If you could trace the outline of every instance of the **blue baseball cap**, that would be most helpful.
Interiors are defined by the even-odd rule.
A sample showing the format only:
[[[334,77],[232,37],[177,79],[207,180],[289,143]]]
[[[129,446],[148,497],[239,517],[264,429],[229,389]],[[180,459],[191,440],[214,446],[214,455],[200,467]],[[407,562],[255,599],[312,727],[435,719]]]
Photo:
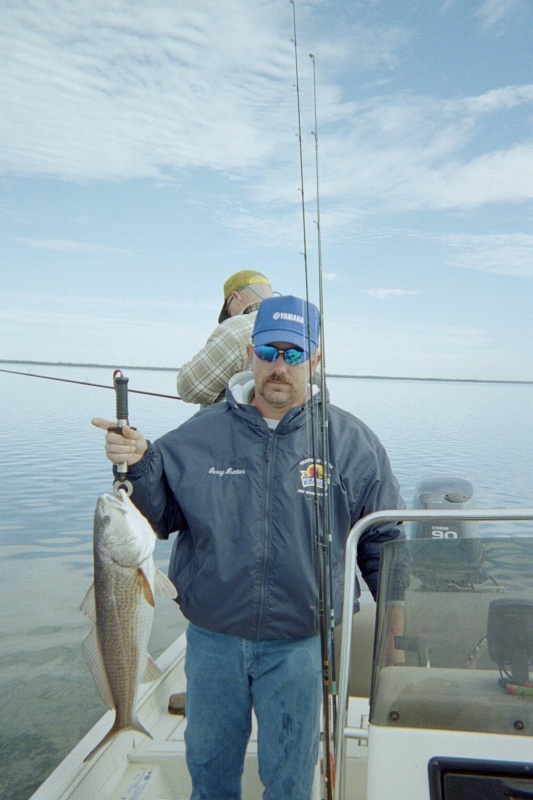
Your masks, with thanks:
[[[263,300],[259,307],[253,331],[253,345],[258,346],[275,342],[286,342],[300,348],[308,353],[313,353],[318,346],[320,331],[320,316],[318,308],[314,304],[288,294],[287,296],[274,296]]]

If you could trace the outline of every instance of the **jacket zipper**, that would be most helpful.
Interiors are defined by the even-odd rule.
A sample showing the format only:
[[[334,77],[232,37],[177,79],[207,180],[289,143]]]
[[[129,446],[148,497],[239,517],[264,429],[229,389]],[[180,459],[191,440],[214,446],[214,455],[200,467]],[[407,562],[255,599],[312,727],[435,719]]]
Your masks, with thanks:
[[[266,586],[268,559],[270,547],[270,527],[269,522],[270,516],[272,463],[275,444],[275,431],[269,431],[269,435],[266,448],[265,456],[266,466],[263,507],[263,530],[262,555],[260,568],[259,596],[257,626],[257,639],[261,640],[261,633],[264,615],[264,610],[266,595]]]

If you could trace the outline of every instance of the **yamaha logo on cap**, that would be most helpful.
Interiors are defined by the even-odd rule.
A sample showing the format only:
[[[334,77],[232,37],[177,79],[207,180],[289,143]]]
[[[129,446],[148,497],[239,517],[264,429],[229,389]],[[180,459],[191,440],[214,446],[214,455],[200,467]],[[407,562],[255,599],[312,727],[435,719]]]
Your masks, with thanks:
[[[292,314],[281,312],[276,312],[271,316],[275,320],[290,320],[299,323],[303,325],[304,323],[304,317],[296,314]]]

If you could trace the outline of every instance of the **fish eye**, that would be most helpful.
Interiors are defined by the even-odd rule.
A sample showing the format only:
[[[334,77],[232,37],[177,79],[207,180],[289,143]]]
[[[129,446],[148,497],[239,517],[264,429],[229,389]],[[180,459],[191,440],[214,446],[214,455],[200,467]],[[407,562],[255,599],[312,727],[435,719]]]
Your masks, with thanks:
[[[111,520],[109,515],[104,515],[102,520],[104,525],[108,525],[109,524]]]

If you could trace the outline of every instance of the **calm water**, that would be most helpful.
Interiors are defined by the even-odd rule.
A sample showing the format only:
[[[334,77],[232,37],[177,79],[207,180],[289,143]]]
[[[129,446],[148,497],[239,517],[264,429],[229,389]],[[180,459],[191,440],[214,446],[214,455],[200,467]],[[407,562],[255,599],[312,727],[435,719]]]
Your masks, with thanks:
[[[103,434],[89,424],[91,416],[115,417],[115,404],[113,391],[0,373],[2,412],[0,557],[0,796],[6,800],[26,800],[51,770],[105,711],[79,649],[91,625],[77,608],[92,580],[92,519],[97,496],[111,489],[111,477],[103,446]],[[478,507],[533,507],[533,386],[331,379],[329,385],[332,401],[360,417],[376,431],[387,448],[407,505],[411,505],[414,487],[420,478],[435,473],[465,477],[474,484]],[[181,423],[197,409],[181,402],[129,393],[130,420],[152,439]],[[150,649],[157,656],[185,626],[176,605],[169,601],[159,601]],[[51,367],[0,364],[2,368],[111,385],[112,371],[99,368]],[[174,394],[176,378],[172,372],[128,370],[129,388]],[[166,570],[170,545],[159,542],[156,552],[157,565]],[[526,523],[515,524],[515,532],[528,532]],[[481,533],[497,533],[487,524]]]

